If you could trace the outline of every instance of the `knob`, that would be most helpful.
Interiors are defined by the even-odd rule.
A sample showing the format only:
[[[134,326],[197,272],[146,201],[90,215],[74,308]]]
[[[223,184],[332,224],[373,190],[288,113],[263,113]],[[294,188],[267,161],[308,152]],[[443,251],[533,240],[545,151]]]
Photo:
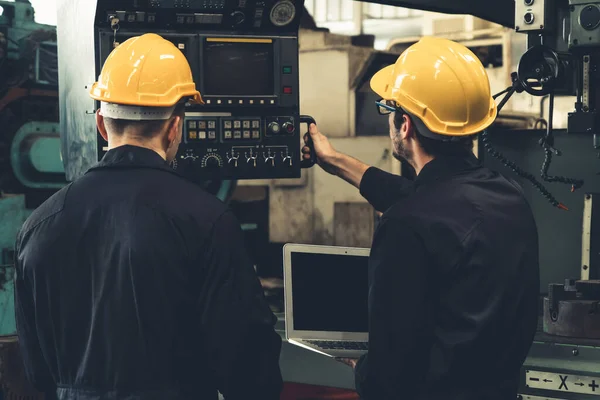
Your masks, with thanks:
[[[269,129],[271,133],[276,134],[280,132],[281,128],[281,126],[276,122],[272,122],[268,125],[268,129]]]
[[[269,167],[275,167],[275,155],[272,154],[270,150],[265,154],[264,158],[265,164]]]
[[[283,158],[282,159],[282,163],[287,166],[292,167],[293,162],[291,157],[287,151],[286,153],[282,154]]]
[[[227,155],[229,164],[236,168],[238,167],[239,154],[232,152],[230,156],[229,152]]]
[[[245,14],[241,11],[234,11],[231,15],[236,25],[242,24],[245,20]]]
[[[527,24],[533,24],[535,17],[533,13],[529,12],[527,12],[524,16],[524,22]]]
[[[252,149],[249,154],[247,152],[246,156],[248,165],[249,165],[252,167],[256,167],[256,162],[258,155],[252,152]]]
[[[289,122],[287,122],[282,125],[284,126],[282,126],[285,131],[290,134],[294,132],[295,131],[295,127],[293,123]]]
[[[534,1],[535,0],[524,0],[524,2],[526,6],[530,6],[533,5]]]
[[[206,155],[205,155],[202,160],[201,165],[203,168],[212,169],[220,168],[222,165],[222,160],[218,154],[210,153]]]
[[[219,161],[217,158],[213,157],[210,157],[206,159],[205,167],[213,169],[213,168],[217,168],[221,165],[219,165]]]

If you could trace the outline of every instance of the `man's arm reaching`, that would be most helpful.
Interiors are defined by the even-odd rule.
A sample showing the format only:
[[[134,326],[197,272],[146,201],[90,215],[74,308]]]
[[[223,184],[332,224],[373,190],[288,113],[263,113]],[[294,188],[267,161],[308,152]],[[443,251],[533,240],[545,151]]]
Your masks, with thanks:
[[[326,172],[339,177],[359,189],[362,196],[379,212],[384,212],[399,200],[413,192],[413,182],[400,176],[394,175],[368,165],[359,160],[335,150],[327,138],[319,132],[316,124],[310,124],[309,132],[305,137],[305,143],[310,135],[317,157],[317,162]],[[302,150],[304,159],[310,157],[310,148],[306,145]]]

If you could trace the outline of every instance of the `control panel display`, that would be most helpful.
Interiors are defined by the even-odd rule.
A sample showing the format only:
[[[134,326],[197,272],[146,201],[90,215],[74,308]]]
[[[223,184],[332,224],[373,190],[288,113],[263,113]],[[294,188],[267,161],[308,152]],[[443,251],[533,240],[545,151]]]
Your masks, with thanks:
[[[231,42],[209,38],[204,43],[203,60],[205,77],[210,78],[204,80],[204,95],[214,95],[271,96],[275,94],[273,77],[274,61],[273,46],[272,41],[261,41],[257,39],[255,42]]]
[[[99,51],[97,73],[115,45],[135,36],[150,32],[159,34],[180,49],[189,61],[196,85],[206,104],[189,106],[186,110],[182,142],[172,167],[183,175],[195,180],[232,179],[267,179],[300,177],[300,168],[311,166],[302,160],[301,148],[302,136],[307,127],[301,125],[312,121],[311,117],[301,117],[299,108],[298,37],[299,19],[303,9],[303,0],[106,0],[97,12],[97,37]],[[99,157],[103,157],[105,145],[99,135]]]

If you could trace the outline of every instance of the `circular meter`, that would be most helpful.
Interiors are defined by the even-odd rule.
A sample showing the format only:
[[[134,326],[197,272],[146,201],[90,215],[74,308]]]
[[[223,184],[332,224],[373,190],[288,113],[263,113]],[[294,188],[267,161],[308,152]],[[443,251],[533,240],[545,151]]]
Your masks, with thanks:
[[[270,15],[270,19],[274,26],[283,26],[287,25],[292,22],[296,14],[296,10],[294,5],[291,1],[287,0],[282,0],[275,4],[271,11]]]

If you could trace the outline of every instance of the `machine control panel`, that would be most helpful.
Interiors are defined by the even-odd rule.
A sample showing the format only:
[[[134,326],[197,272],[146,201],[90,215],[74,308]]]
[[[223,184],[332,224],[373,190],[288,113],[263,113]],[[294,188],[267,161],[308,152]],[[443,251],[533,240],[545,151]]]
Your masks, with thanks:
[[[103,63],[115,47],[132,37],[152,32],[173,43],[185,56],[189,62],[196,87],[201,94],[204,104],[187,106],[184,122],[183,139],[172,167],[182,174],[194,180],[235,179],[270,179],[297,178],[301,176],[301,168],[313,166],[314,161],[302,160],[301,146],[303,130],[299,124],[312,122],[312,118],[300,116],[298,37],[299,22],[303,9],[303,0],[105,0],[98,2],[95,39],[99,50],[96,67],[98,75]],[[98,149],[104,148],[103,139],[99,136]]]
[[[156,29],[170,29],[194,31],[201,29],[209,29],[215,31],[230,31],[234,29],[239,31],[256,32],[264,31],[279,32],[297,32],[303,4],[303,0],[148,0],[110,0],[104,2],[103,9],[97,15],[99,25],[110,24],[113,18],[117,17],[121,27],[133,29],[144,26],[150,26]]]
[[[204,116],[197,113],[190,113],[185,117],[184,138],[172,167],[183,175],[192,176],[205,176],[215,179],[255,179],[297,177],[301,162],[301,156],[298,143],[302,118],[296,115],[259,117],[253,116],[210,115]],[[303,122],[309,123],[310,119]]]

